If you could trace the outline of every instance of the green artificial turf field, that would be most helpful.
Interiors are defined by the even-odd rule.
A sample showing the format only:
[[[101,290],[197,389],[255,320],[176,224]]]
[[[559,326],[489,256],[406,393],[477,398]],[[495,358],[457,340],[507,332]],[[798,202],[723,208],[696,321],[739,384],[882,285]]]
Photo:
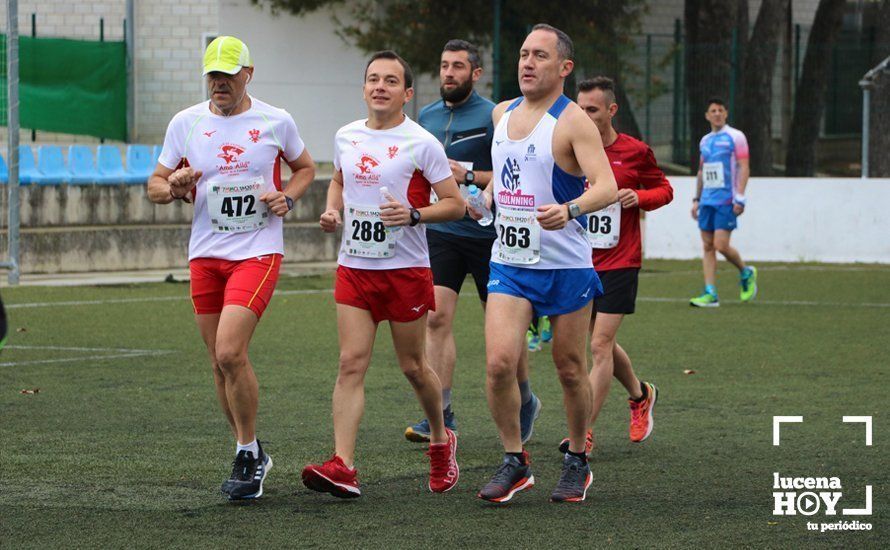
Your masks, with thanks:
[[[467,283],[456,323],[458,355],[453,401],[459,424],[460,483],[444,496],[427,492],[425,448],[404,440],[403,429],[422,416],[410,388],[397,367],[386,327],[381,329],[367,383],[367,408],[359,437],[357,463],[364,496],[344,502],[304,489],[298,477],[306,462],[325,460],[332,452],[330,401],[338,357],[331,277],[283,277],[250,349],[260,383],[259,437],[275,461],[260,501],[232,505],[218,491],[229,471],[234,444],[216,404],[208,362],[193,321],[186,283],[65,288],[29,287],[3,289],[12,331],[0,361],[0,537],[4,547],[374,547],[379,548],[506,547],[731,547],[888,546],[890,467],[887,422],[890,327],[890,267],[760,264],[760,293],[753,304],[739,305],[735,274],[722,264],[719,279],[722,308],[697,311],[686,304],[702,285],[698,262],[649,261],[641,277],[637,313],[627,319],[618,336],[642,378],[660,387],[654,435],[641,445],[628,442],[626,399],[617,381],[598,422],[598,448],[592,459],[594,482],[585,504],[558,506],[547,501],[562,464],[556,446],[565,434],[560,388],[547,350],[532,355],[532,386],[545,405],[529,446],[538,486],[499,508],[474,497],[501,461],[501,451],[485,400],[483,318],[471,285]],[[837,516],[773,516],[773,472],[789,477],[838,477],[844,489]],[[819,533],[807,529],[807,522],[855,521],[872,524],[872,531]],[[803,415],[804,423],[783,426],[781,447],[772,446],[773,415]],[[842,516],[841,508],[862,508],[866,484],[873,487],[872,516]],[[873,446],[865,447],[864,424],[843,424],[844,415],[873,416]]]

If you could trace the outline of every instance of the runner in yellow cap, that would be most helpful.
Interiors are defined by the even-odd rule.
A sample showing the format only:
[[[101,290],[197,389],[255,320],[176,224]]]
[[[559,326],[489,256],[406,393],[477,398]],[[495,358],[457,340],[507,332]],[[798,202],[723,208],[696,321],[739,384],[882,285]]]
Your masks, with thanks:
[[[247,46],[237,38],[225,36],[213,40],[205,52],[203,71],[211,99],[177,113],[169,124],[158,164],[148,183],[149,199],[163,205],[180,199],[195,204],[189,248],[191,294],[197,325],[210,355],[217,396],[238,443],[231,477],[222,484],[222,491],[232,500],[261,497],[262,484],[273,463],[256,439],[255,427],[258,404],[258,383],[247,353],[252,334],[273,293],[283,255],[283,218],[314,180],[314,164],[289,113],[250,96],[246,89],[254,70]],[[283,184],[280,175],[281,159],[288,163],[293,175]]]

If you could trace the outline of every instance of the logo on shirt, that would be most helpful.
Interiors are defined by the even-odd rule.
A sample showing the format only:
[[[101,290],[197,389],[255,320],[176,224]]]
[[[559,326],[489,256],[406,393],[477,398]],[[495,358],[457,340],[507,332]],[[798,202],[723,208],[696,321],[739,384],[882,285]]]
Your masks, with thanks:
[[[233,175],[243,173],[247,171],[249,166],[249,161],[244,161],[239,158],[245,151],[245,147],[237,144],[229,143],[224,143],[220,148],[220,153],[215,155],[224,161],[224,164],[217,165],[220,175]]]
[[[394,159],[397,154],[399,149],[398,146],[392,146],[388,148],[388,155],[389,159]]]
[[[618,160],[614,161],[611,163],[616,166],[620,166],[622,165],[622,161]]]
[[[206,137],[211,138],[213,134],[217,132],[216,130],[213,130],[208,132],[206,131],[202,133],[206,136]]]
[[[260,135],[260,131],[256,129],[253,129],[249,131],[249,139],[254,143],[258,143]]]
[[[517,161],[508,157],[501,172],[501,182],[504,189],[498,193],[498,197],[497,204],[505,206],[526,207],[535,207],[535,199],[534,195],[523,195],[520,186],[520,169]]]
[[[531,143],[528,147],[527,152],[524,158],[525,162],[535,161],[537,160],[535,150],[535,145]]]
[[[366,153],[361,155],[359,162],[355,164],[357,170],[354,174],[355,182],[367,186],[378,184],[380,180],[381,175],[373,171],[381,164],[378,160],[372,156]]]
[[[517,161],[508,157],[501,172],[501,182],[504,188],[511,192],[514,192],[518,190],[520,186],[520,169]]]

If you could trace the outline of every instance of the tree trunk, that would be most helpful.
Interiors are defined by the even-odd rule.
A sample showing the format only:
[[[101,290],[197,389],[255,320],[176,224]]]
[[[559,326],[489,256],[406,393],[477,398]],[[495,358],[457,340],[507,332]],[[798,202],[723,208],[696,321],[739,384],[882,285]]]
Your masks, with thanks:
[[[870,107],[871,113],[870,117],[869,162],[869,177],[890,177],[890,157],[887,153],[890,148],[890,134],[887,130],[890,126],[890,74],[885,73],[876,78],[875,84],[870,93],[871,98]],[[876,66],[890,55],[890,0],[883,0],[877,15],[875,45],[872,66]]]
[[[746,135],[750,149],[750,160],[751,176],[767,176],[772,174],[772,128],[771,124],[772,102],[772,83],[785,14],[790,0],[764,0],[761,5],[747,50],[738,120],[738,126]]]
[[[731,42],[732,32],[738,12],[736,2],[723,0],[686,0],[684,9],[685,29],[685,74],[687,91],[690,134],[689,152],[690,166],[693,170],[699,165],[699,139],[711,130],[704,116],[708,97],[717,96],[729,101],[731,61]]]
[[[815,155],[820,126],[826,100],[825,95],[831,64],[832,50],[840,31],[846,0],[820,0],[809,36],[799,85],[796,98],[789,145],[786,162],[786,176],[812,176],[815,171]]]

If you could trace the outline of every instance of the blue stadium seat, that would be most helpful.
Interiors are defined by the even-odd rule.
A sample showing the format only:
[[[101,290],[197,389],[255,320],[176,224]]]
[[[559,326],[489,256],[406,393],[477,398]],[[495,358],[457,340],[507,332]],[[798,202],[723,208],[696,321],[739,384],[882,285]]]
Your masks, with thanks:
[[[31,147],[27,145],[19,145],[19,180],[21,185],[28,185],[34,183],[37,175],[38,175],[35,158]]]
[[[97,162],[99,174],[97,178],[97,183],[102,184],[120,184],[125,182],[126,176],[119,148],[113,145],[99,145],[97,148]]]
[[[153,166],[154,165],[156,165],[160,156],[162,149],[162,145],[154,145],[152,151]]]
[[[145,184],[150,176],[154,171],[156,160],[152,158],[152,147],[148,145],[129,145],[127,149],[126,170],[126,183],[131,184]]]
[[[58,185],[67,183],[70,177],[70,173],[66,165],[63,153],[61,147],[54,145],[43,145],[38,146],[37,167],[38,172],[33,179],[34,183],[41,185]]]
[[[71,175],[69,180],[71,184],[93,184],[97,179],[99,174],[95,164],[91,147],[84,145],[70,145],[68,151],[68,158]]]
[[[8,169],[5,160],[0,153],[0,184],[7,184],[8,178]]]

